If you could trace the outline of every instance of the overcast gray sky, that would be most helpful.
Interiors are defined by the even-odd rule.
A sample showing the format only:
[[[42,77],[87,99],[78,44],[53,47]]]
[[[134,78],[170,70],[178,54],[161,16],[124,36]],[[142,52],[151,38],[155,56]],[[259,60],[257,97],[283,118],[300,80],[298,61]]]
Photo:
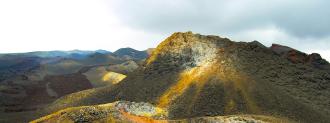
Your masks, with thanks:
[[[217,35],[239,41],[248,41],[257,40],[269,47],[273,42],[290,46],[308,53],[315,52],[319,53],[330,61],[330,0],[28,0],[4,0],[0,2],[0,52],[22,52],[40,50],[65,50],[78,49],[87,50],[104,49],[112,51],[122,47],[130,47],[142,50],[150,47],[154,47],[173,32],[182,31],[192,31],[196,33]]]

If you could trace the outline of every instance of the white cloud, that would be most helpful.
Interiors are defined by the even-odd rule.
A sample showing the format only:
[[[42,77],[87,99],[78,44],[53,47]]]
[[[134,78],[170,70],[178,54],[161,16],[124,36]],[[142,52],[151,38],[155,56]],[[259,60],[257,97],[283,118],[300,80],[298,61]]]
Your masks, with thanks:
[[[328,23],[330,20],[330,10],[326,0],[294,0],[290,1],[278,0],[261,1],[257,0],[212,0],[206,1],[184,0],[171,0],[167,1],[161,0],[58,0],[54,1],[46,0],[1,0],[0,5],[0,52],[22,52],[40,50],[70,50],[74,49],[91,50],[99,49],[114,50],[124,47],[130,47],[142,50],[147,48],[154,47],[173,32],[190,30],[197,33],[208,34],[214,34],[227,37],[235,40],[246,41],[258,40],[268,46],[272,43],[284,44],[305,52],[319,51],[321,55],[327,57],[330,61],[329,54],[330,29]]]
[[[100,49],[115,50],[122,47],[131,47],[143,50],[147,47],[154,47],[156,43],[152,41],[156,37],[162,37],[151,33],[147,33],[142,30],[133,29],[121,23],[103,0],[58,0],[54,1],[42,0],[8,0],[4,1],[0,1],[0,52],[22,52],[40,50],[65,50],[78,49],[91,50]]]

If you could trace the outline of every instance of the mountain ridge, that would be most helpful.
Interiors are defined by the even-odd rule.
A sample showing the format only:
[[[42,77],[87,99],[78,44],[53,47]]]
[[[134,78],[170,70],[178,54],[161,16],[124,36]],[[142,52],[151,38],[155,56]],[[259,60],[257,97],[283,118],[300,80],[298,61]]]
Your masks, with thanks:
[[[38,110],[57,99],[68,94],[88,89],[114,85],[122,80],[129,73],[135,70],[145,58],[137,59],[129,59],[126,57],[121,57],[107,51],[101,50],[88,52],[77,50],[67,52],[63,52],[65,56],[57,53],[53,54],[48,52],[13,54],[5,54],[0,57],[0,122],[27,122],[37,117]],[[36,56],[38,55],[42,55],[42,57]]]

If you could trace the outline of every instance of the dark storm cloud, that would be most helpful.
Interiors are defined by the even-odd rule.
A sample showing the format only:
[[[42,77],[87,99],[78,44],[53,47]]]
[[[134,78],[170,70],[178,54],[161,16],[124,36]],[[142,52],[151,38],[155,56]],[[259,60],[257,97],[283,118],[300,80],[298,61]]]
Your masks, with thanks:
[[[120,0],[113,3],[115,8],[114,9],[121,20],[126,24],[132,27],[148,31],[164,33],[168,32],[192,30],[194,31],[208,33],[234,33],[238,31],[247,30],[254,28],[261,28],[268,25],[272,25],[284,30],[290,35],[303,38],[305,37],[320,38],[330,35],[330,1],[324,0]]]

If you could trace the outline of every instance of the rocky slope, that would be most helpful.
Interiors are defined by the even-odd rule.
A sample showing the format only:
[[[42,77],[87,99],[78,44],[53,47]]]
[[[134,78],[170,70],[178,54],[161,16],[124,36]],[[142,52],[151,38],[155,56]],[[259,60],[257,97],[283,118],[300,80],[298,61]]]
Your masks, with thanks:
[[[272,49],[266,47],[256,41],[248,43],[244,42],[233,42],[228,39],[210,35],[205,36],[188,32],[186,33],[175,33],[160,44],[153,50],[152,55],[148,58],[143,67],[131,74],[120,83],[115,86],[109,87],[105,87],[83,91],[66,96],[56,101],[44,111],[48,113],[71,106],[92,105],[105,103],[123,100],[141,102],[148,102],[158,107],[167,109],[169,119],[176,119],[206,116],[233,115],[240,114],[269,115],[283,117],[287,117],[293,120],[301,122],[325,122],[330,121],[330,92],[330,74],[327,70],[319,69],[314,66],[297,62],[293,62],[289,59],[280,55]]]

